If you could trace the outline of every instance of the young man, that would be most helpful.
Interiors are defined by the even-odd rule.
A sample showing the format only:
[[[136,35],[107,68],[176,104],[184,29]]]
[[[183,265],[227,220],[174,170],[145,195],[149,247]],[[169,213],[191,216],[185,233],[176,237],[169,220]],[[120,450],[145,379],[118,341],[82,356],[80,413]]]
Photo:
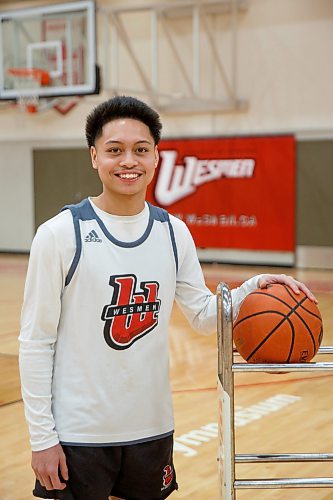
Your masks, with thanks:
[[[158,162],[158,146],[161,130],[161,124],[157,113],[141,101],[130,97],[116,97],[97,106],[87,118],[86,135],[93,166],[97,171],[103,186],[102,194],[65,209],[38,229],[32,246],[26,284],[20,338],[20,367],[25,411],[30,430],[32,450],[32,467],[36,476],[35,496],[68,500],[106,500],[109,495],[125,499],[147,500],[167,498],[177,487],[172,456],[174,425],[168,371],[168,323],[175,298],[194,329],[210,334],[216,330],[216,298],[206,287],[191,235],[183,222],[145,201],[146,190],[154,175]],[[255,288],[278,282],[288,284],[296,293],[300,288],[314,301],[313,296],[304,285],[285,275],[259,275],[247,281],[232,293],[235,314],[243,298]]]

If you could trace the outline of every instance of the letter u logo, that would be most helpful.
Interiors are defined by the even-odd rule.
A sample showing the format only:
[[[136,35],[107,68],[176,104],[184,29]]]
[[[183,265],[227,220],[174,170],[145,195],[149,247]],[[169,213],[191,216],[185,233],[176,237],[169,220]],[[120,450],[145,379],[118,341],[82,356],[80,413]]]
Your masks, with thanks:
[[[158,297],[159,284],[156,282],[140,282],[141,292],[136,292],[137,279],[135,275],[119,275],[117,276],[111,276],[109,283],[113,288],[113,295],[111,300],[111,304],[104,306],[101,319],[105,321],[104,332],[104,337],[108,345],[113,348],[119,350],[129,348],[133,343],[141,338],[155,328],[158,323],[158,315],[160,308],[160,301]]]

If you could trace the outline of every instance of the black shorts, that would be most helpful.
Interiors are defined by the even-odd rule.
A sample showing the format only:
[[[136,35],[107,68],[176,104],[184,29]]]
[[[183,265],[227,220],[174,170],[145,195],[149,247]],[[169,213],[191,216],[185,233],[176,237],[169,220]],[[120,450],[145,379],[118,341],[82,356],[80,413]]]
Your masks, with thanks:
[[[63,449],[66,456],[69,478],[65,489],[48,491],[37,481],[33,492],[34,496],[45,499],[74,500],[107,500],[110,495],[129,500],[154,500],[167,498],[174,490],[178,489],[173,463],[173,435],[164,438],[137,444],[121,446],[94,447],[82,446],[71,446],[63,445]]]

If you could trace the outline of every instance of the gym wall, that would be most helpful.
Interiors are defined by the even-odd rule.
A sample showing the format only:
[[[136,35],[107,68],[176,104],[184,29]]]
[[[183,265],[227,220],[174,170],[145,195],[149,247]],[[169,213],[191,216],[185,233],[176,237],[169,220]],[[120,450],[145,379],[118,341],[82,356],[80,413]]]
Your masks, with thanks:
[[[246,111],[234,113],[182,113],[162,114],[165,136],[228,136],[285,133],[294,133],[298,142],[297,166],[298,175],[297,196],[297,246],[323,248],[331,255],[333,244],[332,233],[329,229],[329,218],[332,213],[332,197],[327,187],[332,185],[333,97],[333,67],[328,63],[333,58],[333,3],[329,0],[279,0],[250,0],[239,16],[238,41],[238,94],[250,104]],[[79,159],[85,150],[84,131],[85,118],[91,108],[109,96],[105,91],[98,96],[89,96],[64,117],[51,110],[40,114],[23,116],[12,108],[0,109],[0,208],[3,215],[0,234],[0,251],[29,251],[36,224],[42,220],[35,212],[35,200],[34,175],[43,168],[35,159],[42,150],[46,170],[51,165],[53,152],[62,152],[64,167],[68,164],[68,169],[87,169],[88,162]],[[230,46],[230,32],[225,15],[218,15],[214,20],[218,45],[226,55]],[[180,22],[175,20],[179,45],[186,55],[190,34],[189,21]],[[217,75],[209,71],[210,60],[208,56],[202,77],[204,89],[214,85],[217,96],[220,90]],[[164,70],[162,66],[163,81],[176,87],[181,78],[170,71],[170,54],[166,52]],[[133,19],[133,37],[137,36],[140,50],[148,59],[149,47],[148,40],[139,30],[138,23]],[[103,78],[104,62],[109,53],[103,45],[102,32],[98,29],[98,52]],[[127,67],[123,68],[122,76],[136,82],[128,58],[124,55]],[[53,198],[57,192],[56,183],[61,184],[64,172],[59,168],[59,176],[52,177]],[[37,2],[15,2],[18,7],[42,4]],[[97,6],[101,8],[117,2],[98,1]],[[71,193],[85,192],[81,185],[77,190],[69,189]],[[232,60],[226,58],[225,63],[228,72]],[[0,9],[9,8],[8,3],[0,2]],[[120,6],[133,5],[131,1],[124,0]],[[71,153],[74,149],[83,150],[76,156]],[[78,178],[69,173],[73,181]]]

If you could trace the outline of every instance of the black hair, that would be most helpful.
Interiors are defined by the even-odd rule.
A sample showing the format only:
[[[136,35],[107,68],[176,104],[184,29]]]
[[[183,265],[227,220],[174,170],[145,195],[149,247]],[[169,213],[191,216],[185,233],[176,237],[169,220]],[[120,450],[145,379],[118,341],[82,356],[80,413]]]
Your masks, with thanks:
[[[105,124],[111,121],[122,118],[131,118],[143,122],[149,129],[154,141],[155,145],[160,141],[162,125],[160,119],[159,114],[145,103],[133,97],[127,96],[116,96],[95,107],[87,117],[85,130],[87,143],[89,148],[95,145],[95,141],[102,133],[102,129]]]

